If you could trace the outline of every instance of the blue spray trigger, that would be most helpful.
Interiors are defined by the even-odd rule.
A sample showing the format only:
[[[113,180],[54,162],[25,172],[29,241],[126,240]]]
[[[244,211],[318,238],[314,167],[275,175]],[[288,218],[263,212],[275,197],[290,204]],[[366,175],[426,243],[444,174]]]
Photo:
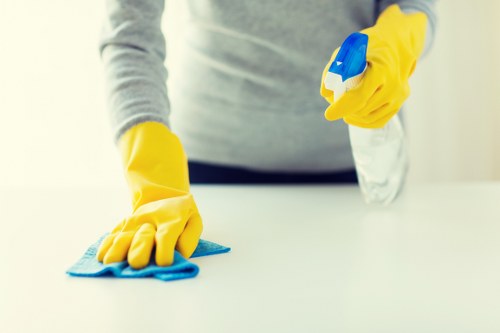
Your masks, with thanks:
[[[363,73],[366,66],[366,54],[368,42],[368,37],[366,34],[355,32],[347,37],[343,43],[336,57],[332,63],[328,71],[341,76],[343,81]]]

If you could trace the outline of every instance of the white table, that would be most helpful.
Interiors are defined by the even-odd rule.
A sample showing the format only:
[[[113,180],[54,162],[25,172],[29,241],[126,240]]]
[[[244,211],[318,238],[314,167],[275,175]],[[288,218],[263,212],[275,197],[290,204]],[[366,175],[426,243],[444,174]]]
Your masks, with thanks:
[[[409,188],[396,204],[386,209],[366,207],[355,187],[306,186],[260,187],[194,187],[193,191],[205,221],[204,238],[232,247],[232,253],[195,259],[201,270],[195,279],[167,282],[150,279],[135,280],[75,278],[66,276],[64,272],[100,234],[111,228],[120,217],[128,212],[127,194],[121,191],[85,190],[29,190],[3,191],[0,195],[1,229],[0,238],[1,267],[0,282],[0,332],[274,332],[392,332],[397,333],[420,332],[500,332],[500,183],[438,185]]]

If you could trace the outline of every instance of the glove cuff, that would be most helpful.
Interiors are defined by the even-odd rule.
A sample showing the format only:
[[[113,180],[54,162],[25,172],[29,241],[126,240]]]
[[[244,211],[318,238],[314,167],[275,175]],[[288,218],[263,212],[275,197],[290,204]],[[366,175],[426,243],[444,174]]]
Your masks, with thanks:
[[[137,125],[128,130],[120,139],[118,144],[122,159],[125,174],[132,196],[134,211],[143,204],[158,200],[181,195],[189,192],[189,180],[187,158],[180,141],[165,125],[157,122],[145,122]]]
[[[403,13],[397,4],[393,4],[385,9],[380,15],[374,27],[383,35],[383,37],[389,40],[396,38],[398,39],[397,44],[406,44],[407,48],[414,57],[418,60],[424,49],[427,30],[427,16],[422,12],[418,12],[407,14]]]

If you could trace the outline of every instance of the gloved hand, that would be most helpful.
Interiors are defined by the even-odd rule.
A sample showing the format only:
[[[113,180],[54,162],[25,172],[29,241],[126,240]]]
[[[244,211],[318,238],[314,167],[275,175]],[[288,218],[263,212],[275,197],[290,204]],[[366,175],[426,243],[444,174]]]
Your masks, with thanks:
[[[113,229],[112,233],[104,239],[97,253],[97,259],[105,264],[122,261],[128,259],[130,266],[136,269],[145,267],[149,263],[154,244],[156,246],[155,260],[158,266],[167,266],[173,263],[175,247],[185,258],[189,258],[196,248],[203,228],[201,218],[193,198],[189,191],[189,181],[186,156],[179,140],[167,127],[160,123],[152,122],[146,122],[135,126],[129,130],[120,138],[119,146],[124,166],[126,178],[132,193],[133,200],[133,212]]]
[[[324,87],[324,80],[327,72],[339,49],[335,50],[329,63],[324,69],[321,84],[321,94],[331,105],[325,110],[325,117],[329,122],[343,118],[346,123],[365,128],[379,128],[384,126],[399,110],[409,95],[410,91],[408,80],[415,68],[416,63],[424,48],[427,19],[425,13],[403,14],[398,5],[391,5],[380,15],[375,26],[360,31],[368,36],[367,61],[368,65],[364,77],[358,86],[348,91],[337,102],[332,92]]]

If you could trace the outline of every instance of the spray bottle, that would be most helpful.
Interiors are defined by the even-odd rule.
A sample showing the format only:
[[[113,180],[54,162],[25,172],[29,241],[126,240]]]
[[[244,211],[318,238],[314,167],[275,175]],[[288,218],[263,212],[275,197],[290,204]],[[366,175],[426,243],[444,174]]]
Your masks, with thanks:
[[[367,129],[349,125],[349,134],[359,185],[366,202],[376,204],[387,205],[393,201],[403,188],[408,168],[408,156],[404,131],[397,113],[383,128]],[[334,92],[335,103],[347,91],[357,86],[362,80],[367,67],[366,54],[368,43],[368,35],[357,32],[347,37],[330,67],[324,81],[325,87]]]

